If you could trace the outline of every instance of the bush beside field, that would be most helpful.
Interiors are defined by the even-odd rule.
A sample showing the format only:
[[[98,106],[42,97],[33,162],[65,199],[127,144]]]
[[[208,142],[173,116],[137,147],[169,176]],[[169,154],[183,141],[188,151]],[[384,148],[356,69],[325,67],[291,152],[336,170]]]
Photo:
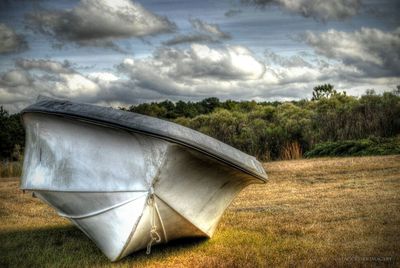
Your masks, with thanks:
[[[311,157],[334,156],[357,156],[380,155],[387,155],[400,154],[400,136],[392,138],[387,138],[373,137],[365,139],[355,140],[349,140],[333,142],[327,142],[321,143],[316,145],[315,148],[305,153],[304,156],[309,158]]]

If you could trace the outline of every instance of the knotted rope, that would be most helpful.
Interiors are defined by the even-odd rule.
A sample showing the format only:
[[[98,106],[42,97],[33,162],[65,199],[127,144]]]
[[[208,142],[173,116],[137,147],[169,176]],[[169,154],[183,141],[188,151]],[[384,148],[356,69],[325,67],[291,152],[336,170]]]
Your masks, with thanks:
[[[157,231],[156,218],[157,214],[158,214],[158,210],[155,203],[154,192],[153,188],[151,188],[150,191],[150,195],[147,202],[150,207],[150,222],[151,226],[150,233],[150,240],[147,246],[146,254],[150,254],[151,252],[151,248],[153,244],[161,242],[161,237]],[[158,215],[158,216],[161,220],[160,216]]]

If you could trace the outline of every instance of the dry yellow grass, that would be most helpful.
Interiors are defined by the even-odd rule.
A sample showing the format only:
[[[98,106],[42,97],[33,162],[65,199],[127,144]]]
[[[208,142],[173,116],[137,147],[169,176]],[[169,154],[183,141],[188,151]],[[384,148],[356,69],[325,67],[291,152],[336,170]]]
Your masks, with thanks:
[[[17,178],[0,179],[0,267],[42,266],[105,266],[128,267],[134,266],[163,267],[256,267],[279,266],[398,266],[400,258],[400,156],[383,156],[379,157],[331,158],[273,162],[265,164],[271,181],[264,185],[252,185],[239,195],[224,215],[214,237],[210,240],[185,240],[155,247],[151,255],[147,256],[144,252],[135,253],[119,262],[111,264],[87,237],[65,220],[55,215],[53,210],[28,194],[23,194],[19,191]]]

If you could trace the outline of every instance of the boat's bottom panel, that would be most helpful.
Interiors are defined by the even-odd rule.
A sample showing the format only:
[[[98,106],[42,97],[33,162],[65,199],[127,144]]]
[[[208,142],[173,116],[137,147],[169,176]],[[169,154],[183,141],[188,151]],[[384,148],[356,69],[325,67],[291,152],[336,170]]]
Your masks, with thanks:
[[[112,260],[116,260],[121,253],[125,246],[127,239],[136,228],[139,221],[146,206],[147,198],[147,192],[143,193],[133,192],[124,194],[125,199],[121,200],[121,193],[103,193],[103,197],[100,193],[59,193],[40,191],[35,191],[36,195],[41,199],[55,208],[60,215],[68,219],[84,232],[89,238],[93,240],[106,256]],[[96,210],[88,210],[84,207],[93,204],[103,205]],[[52,198],[58,194],[69,198],[63,199],[58,197]],[[68,213],[63,208],[68,207]],[[109,201],[106,204],[105,200]],[[75,207],[71,206],[73,203]]]
[[[158,243],[163,243],[183,237],[211,237],[215,231],[224,211],[238,193],[249,184],[261,181],[204,153],[154,137],[142,134],[123,131],[77,121],[42,115],[24,116],[27,121],[28,145],[25,157],[24,170],[29,170],[23,177],[21,187],[35,191],[38,197],[55,208],[60,215],[69,219],[94,241],[109,259],[115,261],[133,252]]]

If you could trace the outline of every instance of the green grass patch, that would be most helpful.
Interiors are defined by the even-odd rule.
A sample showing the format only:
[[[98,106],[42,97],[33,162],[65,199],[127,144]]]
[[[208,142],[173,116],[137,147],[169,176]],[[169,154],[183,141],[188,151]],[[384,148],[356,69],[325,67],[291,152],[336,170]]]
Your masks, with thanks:
[[[399,137],[389,138],[372,137],[367,139],[353,140],[349,140],[333,142],[326,142],[317,144],[315,148],[305,153],[304,156],[310,158],[310,157],[333,156],[358,156],[381,155],[387,155],[400,154],[400,135]]]

